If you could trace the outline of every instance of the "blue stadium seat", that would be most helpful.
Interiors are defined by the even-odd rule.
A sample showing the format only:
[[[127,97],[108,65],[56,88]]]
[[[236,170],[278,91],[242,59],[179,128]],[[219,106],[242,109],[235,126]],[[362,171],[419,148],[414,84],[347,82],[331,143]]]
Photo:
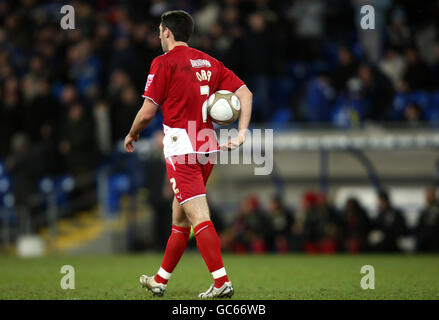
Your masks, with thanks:
[[[55,82],[52,86],[51,91],[52,91],[52,95],[55,99],[60,100],[62,92],[62,91],[64,87],[63,83],[59,82]]]
[[[6,224],[7,222],[11,228],[17,225],[17,217],[16,212],[14,208],[14,201],[15,201],[14,197],[12,193],[8,193],[4,195],[0,195],[0,222],[3,224],[6,220]]]
[[[409,94],[409,100],[411,103],[415,103],[419,105],[423,111],[427,109],[429,107],[431,99],[429,93],[424,91],[414,91]]]
[[[44,177],[42,178],[41,178],[38,184],[39,190],[44,193],[50,193],[54,191],[55,189],[55,185],[54,180],[49,177]]]
[[[338,64],[338,56],[339,46],[329,42],[324,43],[323,55],[325,60],[328,64],[329,68],[331,69],[335,68]]]
[[[332,114],[332,124],[337,127],[344,128],[349,128],[350,126],[350,116],[348,110],[344,105],[341,105],[334,108]]]
[[[47,195],[54,193],[56,201],[56,204],[60,207],[64,206],[68,204],[69,196],[70,193],[73,189],[75,185],[74,179],[69,175],[62,175],[57,177],[47,177],[49,176],[44,177],[39,181],[38,185],[40,192],[41,192]],[[44,204],[47,205],[47,200]]]
[[[142,131],[140,135],[142,138],[146,138],[151,137],[154,132],[158,130],[163,130],[162,124],[163,122],[163,118],[160,108],[156,115],[152,120],[146,129]]]
[[[304,89],[309,78],[309,73],[308,66],[303,62],[297,61],[289,63],[286,67],[287,73],[287,74],[292,80],[294,83],[294,88],[299,91]]]
[[[394,121],[400,121],[403,119],[404,111],[406,107],[410,102],[409,95],[404,93],[396,93],[393,100],[391,112],[390,110],[390,119]]]
[[[331,104],[331,100],[334,94],[330,87],[323,83],[317,78],[313,78],[308,84],[306,91],[306,103],[304,113],[304,115],[307,121],[312,122],[321,123],[330,121],[330,116],[332,108]]]
[[[275,109],[288,105],[289,99],[292,92],[294,88],[294,83],[290,78],[286,77],[282,77],[274,79],[270,83],[270,97],[272,101],[273,106],[275,106]]]
[[[334,104],[332,113],[331,114],[331,120],[334,125],[339,127],[346,128],[359,124],[364,118],[370,106],[369,101],[365,99],[361,99],[353,97],[348,98],[348,97],[341,95],[337,97],[337,98]]]
[[[273,129],[281,129],[288,128],[289,124],[293,121],[293,113],[291,109],[291,108],[286,107],[282,107],[282,108],[277,109],[274,114],[270,121]]]
[[[327,62],[320,60],[315,60],[317,61],[310,62],[307,67],[307,76],[310,77],[314,77],[318,75],[322,72],[328,72],[329,70],[329,65]]]
[[[363,47],[360,42],[355,41],[350,48],[354,57],[357,61],[361,61],[364,59],[365,55],[365,53]]]
[[[0,177],[1,177],[5,175],[6,175],[5,167],[3,162],[1,160],[0,162]]]
[[[128,174],[122,173],[117,173],[110,176],[108,183],[108,197],[107,202],[105,205],[106,211],[109,215],[113,215],[119,211],[120,207],[120,197],[125,194],[129,194],[131,187],[131,180]]]
[[[57,204],[60,206],[66,205],[68,203],[69,197],[70,192],[74,189],[75,185],[75,181],[72,176],[68,175],[64,175],[57,177],[55,180],[55,188],[57,192],[56,197]]]
[[[12,183],[11,179],[8,176],[4,175],[2,176],[0,176],[0,196],[4,196],[5,194],[9,193],[11,189]]]
[[[426,119],[431,123],[439,124],[439,91],[431,93],[431,96],[429,108],[427,110],[427,114]]]

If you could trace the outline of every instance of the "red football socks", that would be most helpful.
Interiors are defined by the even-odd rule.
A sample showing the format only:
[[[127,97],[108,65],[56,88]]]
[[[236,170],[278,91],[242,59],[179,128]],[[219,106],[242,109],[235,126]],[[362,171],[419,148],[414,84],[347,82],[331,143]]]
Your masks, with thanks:
[[[172,226],[172,231],[167,243],[163,260],[160,268],[156,275],[155,274],[154,280],[159,283],[166,284],[170,278],[174,269],[178,263],[185,250],[189,238],[190,232],[190,227],[184,227]]]
[[[214,279],[214,286],[219,289],[225,282],[229,281],[223,263],[221,255],[221,247],[220,240],[214,227],[213,223],[209,220],[198,224],[194,229],[195,236],[198,248],[206,264]]]

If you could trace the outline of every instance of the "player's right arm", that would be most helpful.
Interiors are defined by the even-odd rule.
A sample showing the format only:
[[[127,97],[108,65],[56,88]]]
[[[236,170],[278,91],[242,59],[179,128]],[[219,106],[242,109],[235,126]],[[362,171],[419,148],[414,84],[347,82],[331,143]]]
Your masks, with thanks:
[[[138,112],[135,118],[131,128],[128,134],[125,139],[124,144],[125,150],[130,153],[134,151],[133,142],[138,140],[141,131],[142,131],[147,127],[154,117],[157,111],[158,107],[157,105],[153,103],[149,98],[145,98],[143,104],[141,108]]]
[[[228,142],[220,146],[221,149],[231,150],[235,149],[244,143],[246,134],[250,123],[252,110],[252,105],[253,95],[251,92],[241,79],[234,74],[231,70],[227,68],[221,63],[220,65],[221,75],[219,84],[219,88],[224,90],[228,90],[233,92],[237,95],[240,100],[241,110],[239,118],[238,129],[238,136],[229,140]]]
[[[232,150],[238,147],[244,143],[246,134],[250,123],[252,111],[252,104],[253,96],[252,92],[248,88],[248,87],[244,85],[239,88],[235,93],[238,97],[240,101],[241,109],[238,126],[238,137],[231,139],[224,147],[227,149]]]
[[[159,56],[153,60],[144,90],[143,97],[145,98],[142,107],[137,114],[130,130],[125,139],[124,146],[126,151],[132,153],[134,150],[133,142],[138,140],[141,131],[145,129],[154,117],[159,106],[163,103],[165,99],[168,80],[168,69],[166,68],[166,64],[163,60],[163,56]]]

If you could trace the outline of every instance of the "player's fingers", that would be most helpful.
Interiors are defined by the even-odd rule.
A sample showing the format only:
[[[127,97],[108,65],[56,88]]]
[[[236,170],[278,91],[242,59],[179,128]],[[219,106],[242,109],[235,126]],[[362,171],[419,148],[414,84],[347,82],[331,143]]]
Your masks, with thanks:
[[[128,142],[130,143],[126,143],[125,147],[126,151],[131,153],[131,151],[132,153],[134,148],[132,142]]]

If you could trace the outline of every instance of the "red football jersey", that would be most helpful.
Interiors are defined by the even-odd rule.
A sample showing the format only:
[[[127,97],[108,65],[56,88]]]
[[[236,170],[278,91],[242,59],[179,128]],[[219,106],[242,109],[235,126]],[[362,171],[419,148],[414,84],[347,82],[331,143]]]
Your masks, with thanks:
[[[202,105],[211,94],[219,90],[226,90],[234,92],[244,85],[243,81],[216,59],[196,49],[185,46],[176,46],[174,49],[154,59],[151,65],[144,92],[143,97],[149,99],[161,107],[164,119],[163,123],[165,135],[164,142],[164,152],[166,157],[176,155],[198,152],[213,152],[218,151],[218,145],[210,118],[203,122],[202,111]]]

